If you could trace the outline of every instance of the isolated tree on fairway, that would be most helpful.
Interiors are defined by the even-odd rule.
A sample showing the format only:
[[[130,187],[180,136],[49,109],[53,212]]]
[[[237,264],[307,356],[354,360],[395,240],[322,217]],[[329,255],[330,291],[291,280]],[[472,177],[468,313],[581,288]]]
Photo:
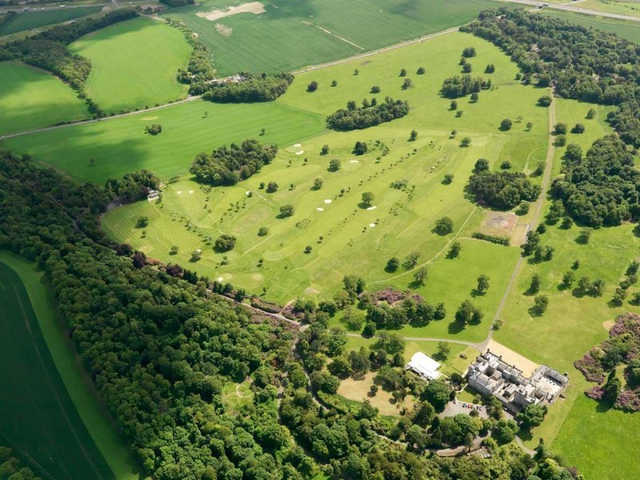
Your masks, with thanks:
[[[226,234],[221,234],[216,240],[214,244],[214,250],[218,252],[224,252],[232,250],[235,247],[236,239],[234,236]]]
[[[320,155],[327,155],[329,152],[329,146],[325,144],[321,149]]]
[[[500,130],[505,131],[506,131],[510,130],[512,126],[512,122],[510,119],[506,118],[504,119],[503,119],[500,125]]]
[[[399,267],[400,262],[398,258],[397,257],[393,257],[388,260],[388,261],[384,270],[390,273],[395,272]]]
[[[295,212],[295,209],[293,205],[287,204],[288,205],[284,205],[279,208],[279,216],[280,218],[284,218],[292,216]]]
[[[357,141],[354,146],[352,153],[356,155],[362,155],[366,153],[368,149],[367,146],[366,142]]]
[[[465,148],[470,146],[472,142],[471,138],[469,137],[464,137],[461,141],[460,146]]]
[[[419,67],[416,72],[417,75],[421,75],[425,74],[425,68],[423,67]]]
[[[531,282],[528,291],[529,294],[537,294],[540,288],[540,279],[538,275],[534,274],[531,279]]]
[[[407,74],[407,70],[404,68],[402,68],[399,75],[401,77],[405,77]]]
[[[336,159],[331,159],[328,166],[328,171],[333,172],[335,172],[339,170],[341,166],[341,164],[340,160]]]
[[[323,184],[323,179],[319,177],[317,178],[315,178],[313,183],[312,190],[319,190],[322,188]]]
[[[531,309],[531,313],[536,316],[541,316],[546,310],[548,306],[548,297],[545,295],[537,295],[534,299],[534,304]]]
[[[410,134],[409,141],[412,142],[416,140],[418,135],[418,132],[416,130],[412,130]]]
[[[489,163],[487,159],[481,158],[475,162],[473,172],[475,173],[479,173],[490,170],[489,169]]]
[[[456,258],[458,257],[461,250],[461,246],[460,242],[455,241],[457,242],[453,242],[447,254],[447,258],[452,259]]]
[[[453,221],[448,217],[441,217],[436,223],[434,228],[434,232],[442,236],[451,233],[453,230]]]
[[[374,200],[374,194],[371,192],[363,192],[362,195],[362,203],[363,207],[367,208],[371,205]]]
[[[307,88],[307,92],[312,92],[316,91],[318,87],[318,83],[316,81],[312,81],[308,84]]]
[[[487,291],[489,287],[489,277],[483,274],[479,276],[477,280],[476,293],[480,295],[484,295]]]
[[[381,90],[379,86],[375,85],[371,87],[370,92],[370,93],[375,94],[380,93]]]
[[[269,182],[267,185],[266,192],[269,193],[275,193],[278,189],[279,187],[277,183],[275,182]]]
[[[419,286],[423,286],[425,283],[427,276],[427,271],[426,267],[421,267],[421,268],[417,270],[414,274],[413,279],[414,277],[414,283]]]
[[[463,50],[462,55],[463,57],[468,58],[475,57],[476,55],[476,51],[474,47],[468,47]]]

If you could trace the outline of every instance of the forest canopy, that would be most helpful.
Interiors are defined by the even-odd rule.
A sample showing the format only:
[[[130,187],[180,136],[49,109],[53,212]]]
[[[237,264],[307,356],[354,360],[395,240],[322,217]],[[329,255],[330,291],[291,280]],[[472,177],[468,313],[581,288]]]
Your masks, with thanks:
[[[236,80],[212,83],[203,95],[204,99],[214,102],[223,103],[244,103],[273,101],[286,92],[289,86],[293,82],[294,76],[288,73],[266,74],[239,73]]]
[[[217,148],[209,155],[202,153],[198,154],[190,170],[199,182],[215,186],[224,185],[233,185],[240,181],[248,178],[274,159],[277,152],[277,145],[263,144],[255,140],[246,140],[240,145],[232,144],[228,147],[224,146]]]
[[[407,102],[386,97],[384,102],[378,104],[374,99],[361,107],[356,108],[355,102],[349,102],[347,109],[340,109],[327,117],[327,126],[332,129],[341,131],[345,131],[365,128],[406,116],[409,111],[409,106]]]

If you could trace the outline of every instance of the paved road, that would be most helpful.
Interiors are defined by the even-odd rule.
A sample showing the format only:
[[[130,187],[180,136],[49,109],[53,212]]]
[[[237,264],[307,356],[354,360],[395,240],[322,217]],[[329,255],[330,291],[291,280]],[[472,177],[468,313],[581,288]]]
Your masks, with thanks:
[[[635,17],[635,16],[612,13],[598,11],[589,9],[585,9],[578,6],[572,5],[580,2],[572,2],[565,4],[557,4],[534,0],[496,0],[508,3],[514,3],[536,7],[543,7],[549,9],[566,11],[588,15],[636,22],[640,22],[640,17]]]

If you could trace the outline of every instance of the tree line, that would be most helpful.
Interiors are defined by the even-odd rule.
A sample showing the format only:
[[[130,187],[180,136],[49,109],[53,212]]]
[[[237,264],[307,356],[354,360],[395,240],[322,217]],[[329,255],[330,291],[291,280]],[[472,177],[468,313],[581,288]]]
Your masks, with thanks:
[[[383,103],[377,103],[375,98],[370,101],[364,100],[362,107],[357,107],[354,101],[348,102],[346,109],[340,109],[328,116],[326,121],[328,128],[341,131],[345,131],[365,128],[406,116],[409,112],[409,106],[407,102],[402,100],[395,100],[387,96]]]
[[[260,74],[246,73],[241,73],[233,80],[210,83],[202,98],[213,102],[224,103],[245,103],[273,101],[285,93],[295,77],[289,73],[284,73],[270,74],[264,73]]]
[[[209,155],[202,153],[198,154],[190,170],[198,182],[216,186],[225,185],[235,185],[238,181],[246,179],[260,170],[262,166],[271,163],[277,153],[277,146],[272,144],[262,144],[256,140],[249,139],[244,141],[239,145],[222,146],[216,149]]]

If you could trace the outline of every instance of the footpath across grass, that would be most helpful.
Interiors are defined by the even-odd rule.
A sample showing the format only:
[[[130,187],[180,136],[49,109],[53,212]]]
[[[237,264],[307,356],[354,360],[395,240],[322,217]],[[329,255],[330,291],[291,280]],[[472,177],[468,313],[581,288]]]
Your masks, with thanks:
[[[186,40],[182,32],[161,22],[140,17],[110,26],[85,36],[68,46],[72,52],[88,58],[91,62],[92,68],[86,84],[87,95],[91,98],[107,113],[113,113],[166,103],[186,96],[188,87],[179,83],[176,78],[178,68],[186,67],[191,51],[191,47]]]
[[[137,478],[130,453],[105,415],[93,393],[92,387],[59,324],[49,294],[33,264],[5,251],[0,251],[0,296],[6,316],[5,332],[0,338],[0,378],[3,384],[13,387],[0,389],[0,438],[28,460],[37,462],[52,478],[133,480]]]
[[[89,116],[85,103],[78,98],[73,90],[59,79],[46,72],[18,62],[0,62],[0,135],[53,125],[62,122],[84,119]]]

